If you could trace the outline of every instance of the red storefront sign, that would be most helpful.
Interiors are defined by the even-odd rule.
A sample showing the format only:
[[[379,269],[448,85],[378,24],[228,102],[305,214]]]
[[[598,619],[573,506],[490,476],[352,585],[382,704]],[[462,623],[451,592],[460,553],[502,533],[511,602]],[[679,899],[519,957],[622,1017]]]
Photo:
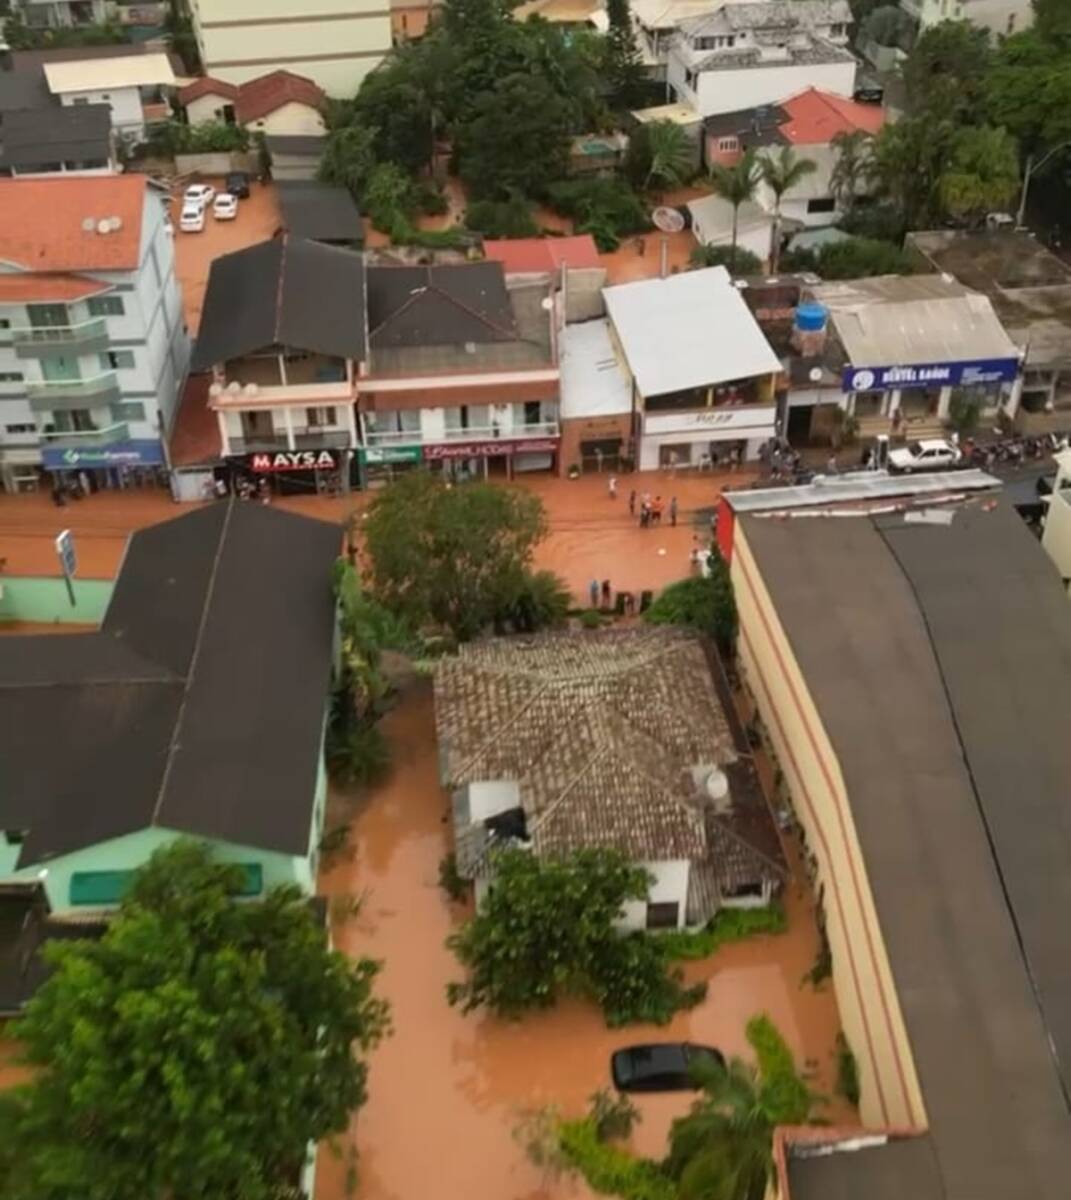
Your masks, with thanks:
[[[281,472],[303,470],[336,470],[340,463],[335,452],[323,448],[323,450],[262,452],[249,455],[247,461],[252,471],[259,473]]]
[[[499,457],[522,453],[554,453],[558,448],[558,438],[539,438],[533,439],[460,442],[424,446],[423,453],[426,461],[433,461],[457,458]]]

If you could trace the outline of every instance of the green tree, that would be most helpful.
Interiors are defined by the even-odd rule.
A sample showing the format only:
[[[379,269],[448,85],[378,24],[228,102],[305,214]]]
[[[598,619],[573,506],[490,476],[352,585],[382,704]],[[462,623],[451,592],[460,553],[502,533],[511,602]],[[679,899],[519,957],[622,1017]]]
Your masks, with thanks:
[[[1055,46],[1065,51],[1071,51],[1071,9],[1065,0],[1031,0],[1034,13],[1034,28],[1041,37]]]
[[[974,122],[984,100],[987,76],[992,64],[993,54],[988,30],[967,20],[939,22],[924,31],[902,67],[909,115],[916,117],[936,117],[962,124]]]
[[[377,965],[366,958],[355,962],[330,949],[305,897],[294,888],[275,889],[258,902],[234,902],[243,881],[242,868],[215,862],[205,846],[181,841],[157,852],[141,871],[101,940],[56,943],[45,950],[52,972],[13,1029],[33,1070],[32,1081],[6,1093],[0,1118],[0,1191],[9,1200],[54,1200],[75,1195],[86,1200],[169,1200],[173,1197],[275,1200],[297,1181],[309,1144],[342,1132],[366,1097],[366,1067],[362,1056],[386,1031],[386,1006],[372,994]]]
[[[938,217],[940,209],[938,193],[939,180],[948,158],[955,129],[953,123],[931,116],[904,119],[884,125],[873,141],[873,176],[879,190],[899,212],[902,224],[900,237],[907,229],[929,228]]]
[[[646,191],[656,184],[665,190],[680,186],[691,174],[693,163],[693,153],[687,134],[681,126],[671,121],[657,121],[643,126],[650,155],[650,162],[643,185]]]
[[[543,76],[532,74],[515,74],[503,80],[492,90],[481,95],[474,104],[471,119],[458,130],[459,173],[476,198],[507,199],[515,195],[536,196],[547,181],[562,176],[568,167],[570,125],[568,107]]]
[[[830,189],[840,210],[850,211],[855,205],[858,194],[870,177],[872,170],[872,135],[862,130],[842,131],[835,135],[831,144],[837,156],[830,177]]]
[[[887,274],[912,274],[912,266],[910,260],[904,252],[893,243],[864,238],[853,237],[846,240],[828,244],[819,248],[814,269],[825,279],[848,279]]]
[[[737,246],[735,254],[730,246],[701,244],[693,248],[689,257],[690,267],[697,269],[718,266],[729,267],[730,260],[735,259],[734,264],[735,272],[740,275],[757,275],[762,273],[763,267],[759,257],[746,248]]]
[[[417,627],[431,621],[448,628],[461,640],[469,639],[489,627],[498,613],[521,593],[535,545],[546,535],[546,522],[540,500],[525,492],[478,481],[450,488],[439,478],[423,471],[406,473],[378,494],[369,508],[364,528],[374,591],[377,599]]]
[[[872,41],[882,46],[894,47],[905,52],[911,51],[915,40],[916,24],[907,12],[900,8],[892,5],[882,4],[869,13],[862,27],[864,41]]]
[[[540,858],[525,849],[502,850],[494,859],[494,884],[475,916],[447,940],[468,975],[464,981],[448,985],[448,1001],[468,1012],[484,1006],[499,1016],[516,1019],[528,1011],[549,1008],[566,995],[581,995],[599,1003],[608,1023],[615,1026],[635,1021],[667,1022],[677,1010],[695,1004],[705,993],[705,985],[685,989],[679,971],[669,969],[656,940],[644,934],[620,934],[614,925],[628,900],[645,900],[651,881],[649,874],[614,851],[595,849],[578,851],[565,858]]]
[[[531,202],[522,197],[516,196],[510,199],[473,201],[466,207],[465,224],[467,228],[477,231],[489,238],[525,238],[539,236],[539,228],[534,220]]]
[[[985,105],[990,123],[1007,129],[1027,153],[1041,154],[1071,138],[1071,49],[1034,28],[1005,39],[998,50],[995,65],[987,77]]]
[[[365,76],[355,101],[350,106],[352,122],[371,130],[372,149],[377,160],[391,163],[414,175],[431,165],[440,90],[434,76],[439,67],[438,41],[401,44],[376,70]]]
[[[762,167],[753,149],[747,149],[735,165],[712,164],[709,171],[710,181],[715,193],[732,205],[732,226],[730,263],[729,268],[731,273],[735,271],[736,254],[738,235],[738,217],[740,205],[753,200],[762,177]]]
[[[679,581],[666,587],[644,614],[644,620],[656,625],[676,625],[691,628],[714,638],[723,647],[730,647],[735,639],[737,628],[737,613],[729,568],[719,553],[712,553],[709,558],[709,576],[697,576]]]
[[[333,130],[328,134],[321,157],[318,172],[319,179],[324,182],[345,187],[360,201],[376,167],[374,147],[375,130],[370,127],[356,124],[347,124]]]
[[[1019,165],[1017,144],[1003,129],[986,126],[964,127],[954,135],[949,162],[940,178],[939,193],[943,207],[952,216],[977,220],[990,211],[1004,209],[1017,194],[1019,187]]]
[[[642,102],[645,88],[645,75],[642,58],[636,40],[635,28],[632,19],[629,0],[607,0],[606,7],[608,29],[605,41],[604,73],[613,103],[620,109],[628,109]]]
[[[416,212],[418,196],[412,180],[402,169],[393,163],[385,162],[376,165],[367,179],[363,192],[363,202],[365,210],[375,228],[390,235],[394,241],[404,241],[411,227],[410,222]]]
[[[760,167],[763,181],[774,194],[775,202],[771,241],[770,270],[773,275],[777,273],[780,254],[781,228],[781,208],[784,195],[799,185],[803,179],[816,172],[818,166],[813,160],[797,156],[792,147],[785,145],[775,154],[771,152],[760,157]]]
[[[781,1124],[800,1125],[813,1119],[813,1111],[821,1098],[811,1092],[798,1074],[791,1052],[770,1019],[764,1015],[749,1020],[746,1033],[758,1061],[757,1069],[736,1057],[723,1064],[703,1064],[696,1074],[703,1090],[688,1115],[673,1122],[670,1135],[670,1151],[664,1165],[669,1176],[677,1182],[678,1200],[762,1200],[773,1170],[772,1150],[774,1129]]]

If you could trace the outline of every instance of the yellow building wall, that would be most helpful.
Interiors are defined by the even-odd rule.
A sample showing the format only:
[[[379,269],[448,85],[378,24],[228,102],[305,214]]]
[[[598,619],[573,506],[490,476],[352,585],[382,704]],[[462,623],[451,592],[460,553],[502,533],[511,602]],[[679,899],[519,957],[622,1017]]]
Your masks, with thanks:
[[[739,651],[743,672],[774,747],[810,851],[818,861],[816,887],[822,889],[833,967],[833,980],[845,1035],[857,1060],[860,1084],[860,1113],[864,1127],[926,1128],[926,1117],[921,1092],[883,941],[841,770],[739,523],[735,527],[731,572],[740,619]]]

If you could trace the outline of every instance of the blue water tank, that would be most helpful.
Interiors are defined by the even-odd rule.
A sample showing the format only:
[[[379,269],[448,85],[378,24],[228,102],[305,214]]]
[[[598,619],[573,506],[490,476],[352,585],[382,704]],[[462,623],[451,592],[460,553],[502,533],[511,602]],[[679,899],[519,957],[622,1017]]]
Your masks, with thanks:
[[[795,325],[800,332],[819,332],[825,329],[828,317],[827,309],[821,303],[810,301],[799,304],[796,310]]]

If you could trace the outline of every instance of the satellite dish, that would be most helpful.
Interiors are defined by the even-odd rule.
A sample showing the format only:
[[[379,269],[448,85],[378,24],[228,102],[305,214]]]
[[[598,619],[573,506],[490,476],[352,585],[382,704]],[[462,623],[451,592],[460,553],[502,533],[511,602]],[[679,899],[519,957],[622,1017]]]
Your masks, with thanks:
[[[550,311],[553,307],[553,300],[549,297],[544,297],[541,301],[541,308],[545,311]]]
[[[818,367],[813,367],[809,372],[809,378],[812,383],[819,383],[822,378],[822,370]]]
[[[226,389],[229,394],[234,395],[238,395],[241,390],[241,385],[237,380],[232,380],[227,385]]]
[[[257,395],[259,391],[258,385],[254,382],[250,382],[244,386],[243,391],[246,396],[252,397]]]
[[[117,231],[121,229],[123,224],[122,218],[118,216],[112,216],[110,219],[110,226],[113,231]]]
[[[218,382],[213,382],[209,388],[209,395],[212,397],[219,397],[223,392],[223,386]]]
[[[708,797],[716,803],[724,801],[729,796],[729,782],[725,773],[716,766],[707,776],[705,782],[705,789]]]
[[[684,230],[685,220],[679,209],[667,206],[660,206],[652,212],[652,222],[659,231],[666,233],[676,233]]]
[[[107,219],[103,219],[97,222],[96,229],[98,234],[105,235],[110,232],[111,227],[110,223]]]
[[[96,227],[95,219],[91,217],[87,217],[82,220],[81,225],[83,232],[92,233]]]

